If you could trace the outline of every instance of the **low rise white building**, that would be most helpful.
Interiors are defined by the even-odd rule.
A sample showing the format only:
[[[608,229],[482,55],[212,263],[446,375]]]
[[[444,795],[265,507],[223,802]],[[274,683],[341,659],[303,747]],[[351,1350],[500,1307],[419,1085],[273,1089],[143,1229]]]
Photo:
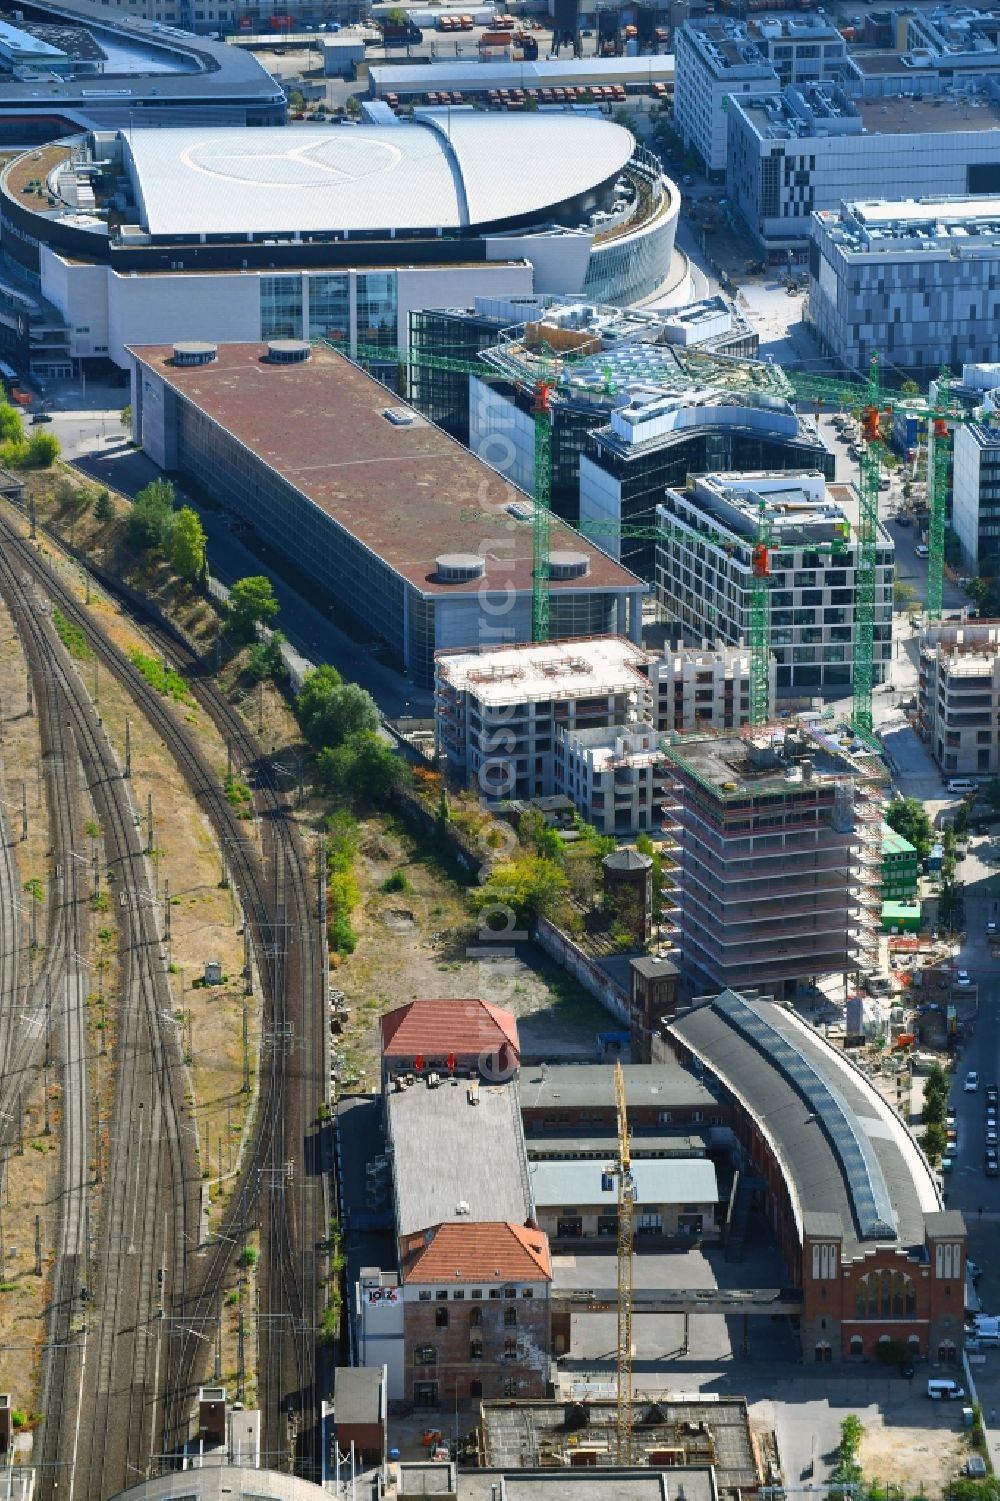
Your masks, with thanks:
[[[920,640],[919,687],[919,709],[921,724],[933,755],[944,774],[994,776],[1000,772],[998,737],[1000,733],[1000,621],[983,621],[959,625],[939,624],[925,627]]]
[[[991,362],[1000,358],[997,285],[1000,280],[1000,197],[994,192],[982,195],[910,200],[889,199],[843,202],[838,211],[819,211],[813,215],[806,316],[823,348],[847,368],[866,371],[873,355],[915,376],[978,361]]]
[[[656,545],[657,599],[666,611],[690,630],[733,644],[749,643],[753,584],[753,552],[764,531],[769,535],[770,643],[776,662],[777,689],[838,689],[852,684],[855,623],[857,548],[844,508],[852,499],[849,487],[828,485],[822,473],[727,473],[697,476],[686,491],[668,490],[656,516],[663,535]],[[891,655],[894,545],[884,526],[878,528],[874,634],[874,682],[883,682]]]
[[[583,819],[607,836],[624,837],[658,828],[662,820],[661,808],[667,791],[666,763],[656,731],[649,725],[639,728],[615,727],[557,731],[555,750],[555,791],[571,799]]]

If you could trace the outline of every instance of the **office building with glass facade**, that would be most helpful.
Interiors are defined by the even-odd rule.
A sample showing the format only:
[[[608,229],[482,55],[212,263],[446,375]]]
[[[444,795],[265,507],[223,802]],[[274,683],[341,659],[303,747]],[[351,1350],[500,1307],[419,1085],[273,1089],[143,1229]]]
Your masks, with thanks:
[[[373,379],[332,350],[286,341],[277,349],[251,344],[140,347],[131,351],[133,435],[156,465],[251,523],[258,536],[317,584],[325,602],[350,619],[422,688],[433,686],[435,652],[529,641],[532,635],[532,529],[509,528],[508,506],[525,501],[517,490]],[[554,639],[616,633],[639,639],[643,583],[563,525],[552,531],[550,631]]]
[[[491,116],[470,110],[422,111],[415,120],[339,127],[304,125],[295,129],[141,129],[76,136],[12,162],[0,174],[0,245],[7,268],[65,319],[70,357],[94,371],[104,363],[128,369],[128,346],[197,337],[232,343],[280,337],[332,339],[362,359],[368,350],[406,348],[412,309],[472,303],[476,297],[565,292],[626,302],[651,295],[669,279],[680,195],[628,130],[603,118],[569,113]],[[40,173],[50,185],[44,207],[25,196]],[[496,171],[497,162],[531,162],[531,172]]]

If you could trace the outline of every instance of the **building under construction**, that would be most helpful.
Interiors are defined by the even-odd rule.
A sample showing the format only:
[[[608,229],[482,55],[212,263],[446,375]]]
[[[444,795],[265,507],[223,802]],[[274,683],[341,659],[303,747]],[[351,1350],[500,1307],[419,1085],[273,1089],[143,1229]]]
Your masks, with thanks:
[[[747,987],[782,996],[800,980],[874,965],[880,920],[880,868],[881,782],[876,757],[830,735],[799,729],[771,730],[742,735],[674,737],[665,750],[671,775],[665,825],[673,840],[677,865],[676,912],[683,969],[694,992]]]
[[[575,1468],[617,1469],[617,1408],[614,1400],[583,1400],[487,1401],[480,1406],[480,1464],[487,1469],[517,1470]],[[632,1465],[654,1467],[713,1466],[718,1495],[756,1491],[762,1481],[745,1398],[726,1398],[708,1401],[635,1398],[632,1407]]]

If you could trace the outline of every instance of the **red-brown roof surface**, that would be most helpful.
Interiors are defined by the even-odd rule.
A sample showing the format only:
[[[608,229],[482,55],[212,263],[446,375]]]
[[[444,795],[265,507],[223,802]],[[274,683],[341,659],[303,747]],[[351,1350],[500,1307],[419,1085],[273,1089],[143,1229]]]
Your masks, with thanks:
[[[519,1040],[516,1020],[511,1012],[477,999],[418,999],[381,1017],[382,1056],[413,1058],[423,1053],[437,1059],[450,1053],[463,1054],[497,1051],[505,1042],[519,1058]]]
[[[547,1237],[544,1232],[506,1222],[441,1223],[428,1232],[412,1237],[401,1248],[404,1282],[441,1284],[502,1281],[517,1282],[551,1280],[552,1268]],[[433,1235],[428,1243],[427,1234]]]
[[[263,344],[219,344],[216,360],[201,366],[173,366],[171,346],[138,346],[131,351],[163,381],[206,414],[425,594],[474,592],[483,588],[483,579],[443,584],[436,576],[436,557],[454,552],[478,554],[485,559],[486,578],[496,588],[531,591],[532,526],[514,523],[502,508],[524,494],[426,419],[397,427],[383,415],[387,408],[403,408],[404,402],[335,352],[318,346],[307,362],[284,365],[266,362]],[[558,520],[552,522],[551,548],[584,553],[591,559],[588,575],[570,582],[551,581],[551,589],[628,589],[643,587],[635,576]],[[462,511],[496,510],[497,521],[465,520]]]

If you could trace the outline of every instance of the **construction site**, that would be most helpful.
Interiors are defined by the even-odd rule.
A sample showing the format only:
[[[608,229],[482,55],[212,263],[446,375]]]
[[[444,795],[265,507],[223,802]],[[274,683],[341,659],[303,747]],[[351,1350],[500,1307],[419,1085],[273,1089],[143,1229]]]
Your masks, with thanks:
[[[665,748],[672,781],[664,820],[677,873],[674,914],[679,946],[692,982],[704,991],[761,987],[778,995],[794,992],[797,980],[877,966],[881,915],[881,833],[884,772],[880,761],[861,742],[806,727],[720,736],[674,736]]]
[[[640,1467],[714,1466],[719,1494],[754,1492],[766,1481],[744,1398],[699,1401],[636,1398],[631,1405],[633,1442],[631,1464]],[[484,1402],[479,1412],[480,1465],[489,1469],[620,1468],[617,1452],[618,1412],[615,1401],[603,1400]]]

